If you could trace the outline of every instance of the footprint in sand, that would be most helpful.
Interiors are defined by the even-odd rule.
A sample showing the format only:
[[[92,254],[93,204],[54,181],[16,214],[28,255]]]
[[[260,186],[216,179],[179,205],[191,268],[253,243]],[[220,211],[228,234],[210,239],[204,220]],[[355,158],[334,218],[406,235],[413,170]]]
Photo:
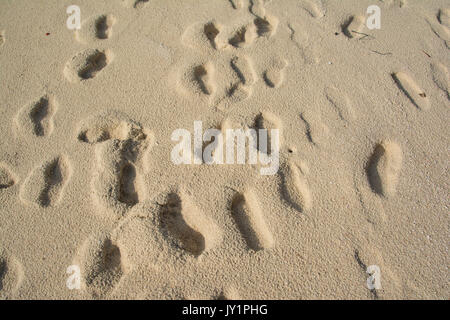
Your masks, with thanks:
[[[300,51],[300,55],[302,56],[305,63],[308,64],[316,64],[319,62],[318,45],[313,41],[311,41],[312,36],[311,36],[306,32],[305,27],[298,23],[294,22],[287,25],[287,26],[291,34],[290,39]]]
[[[279,23],[279,19],[278,18],[267,13],[265,6],[268,1],[260,0],[251,0],[250,12],[256,17],[253,22],[256,27],[256,32],[259,37],[264,37],[269,38],[275,35],[277,31]]]
[[[223,67],[223,61],[211,61],[205,57],[202,62],[176,68],[176,70],[170,78],[175,85],[177,91],[186,96],[195,97],[217,106],[222,103],[227,104],[238,103],[252,96],[252,85],[258,80],[253,65],[252,59],[245,55],[235,53],[239,50],[251,47],[258,38],[269,38],[276,34],[279,22],[277,18],[266,13],[264,0],[252,3],[254,19],[245,24],[234,25],[230,27],[214,21],[210,21],[206,23],[194,23],[185,30],[181,38],[183,45],[190,48],[209,53],[213,50],[221,50],[225,53],[230,52],[234,53],[229,62],[236,75],[224,70],[216,71],[216,66]],[[287,65],[286,60],[274,59],[265,72],[267,85],[276,88],[283,82],[284,69]],[[233,7],[238,3],[232,2]],[[254,6],[259,7],[257,11]]]
[[[300,116],[306,126],[306,134],[309,141],[316,146],[318,146],[326,142],[330,132],[329,128],[322,122],[320,113],[313,111],[307,111],[303,112]]]
[[[142,174],[147,171],[147,153],[153,141],[153,135],[137,123],[118,112],[108,111],[89,118],[82,122],[78,131],[78,140],[95,146],[95,167],[91,182],[94,200],[101,213],[107,212],[118,218],[123,217],[128,210],[139,202],[143,201],[146,195],[145,190],[145,185],[142,179]]]
[[[427,95],[420,87],[411,76],[404,72],[398,72],[392,74],[393,79],[399,88],[405,95],[418,109],[425,110],[430,110],[430,101]]]
[[[352,103],[347,94],[343,93],[343,91],[338,89],[334,87],[327,87],[325,90],[325,95],[328,100],[336,110],[342,120],[351,121],[355,120],[356,116],[354,108],[352,105]]]
[[[348,18],[347,18],[341,26],[342,31],[347,38],[351,39],[355,38],[357,39],[362,37],[365,36],[361,34],[364,29],[365,25],[365,17],[361,15],[356,15]]]
[[[77,40],[82,43],[88,43],[93,42],[99,40],[105,40],[111,38],[113,33],[113,27],[116,22],[116,18],[111,14],[105,15],[95,16],[88,19],[82,23],[82,28],[76,31],[75,35]]]
[[[16,184],[17,179],[13,173],[6,164],[2,163],[0,163],[0,190],[9,188]]]
[[[449,23],[450,19],[450,9],[446,8],[444,9],[440,9],[436,17],[431,18],[427,18],[427,22],[428,22],[432,30],[438,37],[444,41],[448,49],[449,47],[450,49],[450,27]]]
[[[247,25],[238,27],[232,34],[231,38],[227,42],[232,46],[236,48],[247,48],[251,46],[258,36],[258,31],[257,27],[254,23],[250,23]]]
[[[127,256],[122,247],[116,240],[114,234],[103,232],[91,236],[86,240],[78,251],[73,264],[80,266],[82,278],[82,289],[87,292],[95,298],[102,298],[111,293],[118,284],[126,272],[130,269],[127,263]]]
[[[217,93],[216,72],[214,65],[209,61],[201,62],[195,63],[186,68],[184,73],[177,73],[174,77],[175,89],[181,94],[192,99],[196,99],[210,103],[215,99]]]
[[[233,8],[234,9],[240,9],[244,8],[244,0],[228,0]]]
[[[7,253],[4,249],[0,248],[0,300],[4,300],[13,299],[16,293],[20,287],[23,281],[24,277],[24,272],[22,264],[13,256]]]
[[[285,70],[288,65],[288,63],[286,60],[282,59],[274,58],[276,59],[273,59],[269,66],[264,72],[263,77],[267,85],[272,88],[279,88],[282,84],[284,80],[285,76]]]
[[[447,94],[447,99],[449,99],[450,101],[449,78],[449,74],[448,70],[446,66],[438,62],[432,62],[431,67],[432,75],[434,83],[443,91]]]
[[[221,232],[214,222],[207,217],[193,202],[191,198],[184,192],[180,191],[172,191],[167,193],[164,199],[160,200],[163,204],[160,211],[160,223],[162,230],[166,231],[167,237],[175,246],[188,252],[196,257],[216,246],[220,241],[222,237]]]
[[[53,118],[58,108],[57,100],[53,96],[45,95],[40,98],[22,107],[15,118],[15,122],[19,132],[25,135],[31,135],[39,137],[48,137],[53,131],[54,127]]]
[[[232,216],[237,226],[245,240],[249,248],[255,251],[272,248],[274,245],[274,238],[268,227],[264,218],[258,201],[253,191],[250,189],[243,193],[237,193],[233,198],[231,206]]]
[[[234,71],[238,77],[239,81],[233,84],[227,93],[228,98],[235,103],[242,101],[248,98],[252,95],[252,88],[256,81],[257,80],[253,65],[253,61],[249,57],[241,55],[242,56],[234,56],[231,60],[231,66]]]
[[[5,31],[0,31],[0,47],[4,45],[5,41]]]
[[[301,212],[306,212],[312,208],[313,200],[312,194],[307,182],[305,175],[308,171],[306,165],[303,163],[298,164],[293,162],[289,162],[281,171],[282,183],[281,190],[282,188],[282,194],[287,201],[297,210]]]
[[[149,1],[150,0],[121,0],[121,1],[123,5],[124,6],[128,8],[132,8],[139,9],[143,8]]]
[[[195,23],[189,26],[185,30],[182,35],[181,40],[184,46],[195,49],[200,50],[221,50],[227,47],[228,45],[226,37],[226,33],[224,32],[225,26],[213,20],[205,23]]]
[[[26,203],[36,204],[42,207],[52,207],[58,205],[63,196],[65,187],[67,186],[72,174],[72,169],[69,160],[66,156],[62,155],[54,158],[45,162],[41,165],[34,169],[32,171],[25,180],[20,191],[20,199]]]
[[[354,249],[354,258],[356,263],[364,275],[365,279],[368,279],[369,274],[367,274],[369,266],[374,266],[379,268],[379,271],[383,270],[383,275],[385,270],[384,261],[382,255],[378,249],[367,246],[363,246],[362,248],[358,248]],[[375,300],[379,299],[379,291],[382,286],[381,282],[382,276],[380,273],[374,277],[374,281],[371,285],[379,285],[380,289],[370,289],[371,298]],[[372,269],[371,272],[379,272],[375,269]]]
[[[64,68],[64,74],[67,80],[74,83],[83,81],[95,78],[101,71],[111,63],[113,59],[113,53],[109,50],[100,51],[96,49],[88,49],[75,55],[72,59],[67,62]]]
[[[403,160],[402,149],[395,141],[385,140],[377,145],[366,167],[367,176],[372,189],[376,193],[386,197],[392,197],[396,192]]]
[[[322,18],[325,14],[325,9],[323,4],[321,0],[304,0],[300,2],[300,4],[301,8],[305,10],[311,17],[316,18]]]
[[[272,139],[273,139],[271,130],[276,129],[278,130],[278,145],[280,149],[283,143],[283,124],[280,118],[276,115],[269,111],[263,111],[256,117],[255,122],[255,129],[260,130],[267,130],[267,139],[266,143],[262,143],[258,137],[257,147],[259,151],[264,153],[271,154],[271,150],[269,150],[269,147],[272,146]]]
[[[438,20],[440,24],[448,28],[450,28],[450,8],[446,8],[444,9],[440,9],[438,13]]]

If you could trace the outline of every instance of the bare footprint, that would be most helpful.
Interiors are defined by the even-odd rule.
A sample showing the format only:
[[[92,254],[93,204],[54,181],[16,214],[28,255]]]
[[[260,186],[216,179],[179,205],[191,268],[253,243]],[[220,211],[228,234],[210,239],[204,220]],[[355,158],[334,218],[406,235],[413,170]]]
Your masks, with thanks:
[[[41,165],[33,170],[26,179],[23,184],[20,191],[20,196],[21,200],[27,203],[36,204],[42,207],[57,206],[63,197],[64,190],[72,175],[72,171],[70,163],[67,157],[63,155],[45,162]]]
[[[195,23],[187,27],[183,33],[181,39],[182,43],[187,47],[201,50],[209,48],[209,49],[220,50],[226,48],[228,45],[228,40],[226,39],[226,35],[224,31],[225,27],[221,24],[215,21],[210,21],[206,23]]]
[[[246,48],[252,45],[255,40],[258,36],[258,32],[257,27],[255,24],[252,23],[247,25],[239,28],[233,32],[233,36],[229,39],[229,44],[237,48]]]
[[[96,49],[89,49],[75,55],[71,60],[66,63],[64,70],[64,74],[68,81],[73,82],[78,82],[91,79],[96,77],[102,70],[110,64],[113,59],[113,53],[109,50],[100,51]]]
[[[279,22],[278,18],[268,14],[264,15],[266,16],[255,18],[254,23],[256,27],[256,32],[259,37],[263,37],[270,38],[276,34],[278,28]]]
[[[82,278],[82,289],[89,293],[95,298],[103,298],[112,292],[124,275],[130,268],[127,262],[126,253],[116,241],[112,235],[108,233],[99,233],[89,237],[83,244],[74,260],[74,264],[80,266]]]
[[[370,272],[369,266],[376,266],[374,267],[383,266],[384,268],[384,261],[382,256],[378,249],[369,247],[365,245],[364,247],[355,249],[354,252],[354,256],[355,262],[360,268],[363,273],[365,278],[367,279],[367,275],[368,269]],[[372,297],[372,299],[377,300],[379,297],[379,293],[377,289],[370,289],[370,293]],[[382,279],[381,275],[377,275],[380,276],[376,278],[376,282],[380,280],[378,279]],[[371,272],[377,272],[375,269]],[[376,283],[381,286],[381,280],[380,283]]]
[[[13,256],[7,253],[4,249],[0,248],[0,300],[4,300],[13,299],[16,293],[20,287],[23,281],[24,277],[24,272],[22,264]]]
[[[313,144],[317,146],[321,145],[321,144],[325,143],[328,138],[330,131],[328,127],[322,122],[320,113],[313,111],[307,111],[301,113],[301,118],[306,126],[306,134],[309,141]]]
[[[83,43],[87,43],[92,42],[98,40],[104,40],[108,39],[112,37],[112,28],[116,22],[116,18],[112,15],[101,15],[92,17],[87,20],[82,24],[82,28],[76,32],[76,36],[79,41]]]
[[[278,129],[278,148],[280,148],[283,143],[283,124],[280,118],[276,115],[269,111],[263,111],[256,117],[255,122],[255,128],[261,130],[267,130],[267,136],[268,138],[265,144],[261,142],[258,136],[258,142],[257,146],[259,151],[264,153],[271,154],[272,150],[268,149],[275,143],[271,140],[273,139],[271,130]]]
[[[305,212],[311,209],[312,207],[313,200],[311,192],[306,180],[305,173],[299,167],[296,163],[290,162],[282,171],[282,181],[283,179],[282,193],[286,200],[297,210],[301,212]]]
[[[17,179],[10,169],[5,164],[1,163],[0,164],[0,190],[9,188],[15,184]]]
[[[385,140],[377,145],[366,167],[369,182],[373,191],[385,197],[392,197],[396,192],[403,160],[402,151],[400,146],[396,142]]]
[[[431,64],[431,68],[433,80],[436,85],[443,91],[447,94],[447,97],[450,101],[449,78],[449,73],[447,67],[442,64],[438,62],[435,62]]]
[[[362,37],[361,32],[363,31],[365,24],[365,17],[363,16],[358,15],[356,16],[352,16],[350,17],[342,24],[341,29],[345,36],[351,39],[354,38],[360,38]]]
[[[301,1],[300,6],[307,12],[308,12],[311,17],[316,18],[322,18],[325,14],[325,10],[323,4],[321,0],[305,0]]]
[[[92,178],[91,184],[93,191],[93,198],[101,213],[110,213],[117,218],[122,218],[129,209],[145,199],[145,184],[142,178],[142,173],[147,171],[146,165],[148,152],[153,142],[153,137],[151,133],[138,124],[119,112],[106,111],[83,121],[78,130],[78,141],[95,145],[95,161],[96,165]]]
[[[347,95],[340,90],[334,87],[327,87],[325,90],[325,94],[328,100],[336,109],[339,115],[342,120],[351,121],[356,119],[355,112],[351,101]]]
[[[206,63],[206,64],[195,67],[193,71],[193,79],[196,83],[198,87],[201,91],[202,92],[207,95],[212,95],[215,93],[214,74],[215,71],[213,65],[210,63]]]
[[[282,59],[275,58],[270,65],[264,72],[263,76],[266,83],[269,87],[274,88],[279,88],[282,84],[284,80],[285,74],[285,70],[288,65],[288,63],[286,60]]]
[[[310,36],[304,27],[303,27],[297,23],[288,23],[287,26],[291,34],[290,39],[300,51],[301,56],[306,64],[317,64],[319,61],[318,47],[314,42],[310,41]]]
[[[196,257],[213,248],[221,239],[221,233],[215,223],[206,216],[196,207],[191,199],[184,193],[184,192],[176,191],[167,194],[165,198],[164,203],[161,208],[160,217],[160,221],[162,229],[167,230],[167,235],[170,240],[174,242],[176,246],[185,250]]]
[[[231,63],[232,67],[240,79],[242,84],[249,86],[250,86],[254,85],[257,79],[256,73],[253,64],[253,62],[249,57],[245,56],[236,56],[232,58]]]
[[[249,248],[256,251],[272,248],[274,245],[274,238],[267,225],[264,218],[258,201],[253,191],[248,189],[245,193],[237,193],[234,197],[231,205],[232,215],[237,225]]]
[[[54,128],[53,117],[57,110],[57,103],[55,98],[49,95],[45,95],[40,98],[26,105],[20,109],[15,119],[16,124],[19,131],[20,132],[27,135],[33,135],[39,137],[47,137],[52,133]]]
[[[194,99],[198,99],[209,103],[215,99],[217,92],[216,74],[214,65],[208,61],[208,62],[192,64],[186,68],[184,67],[179,67],[183,70],[177,70],[176,74],[174,73],[174,81],[177,91],[184,96]]]
[[[391,75],[399,88],[414,105],[418,108],[422,110],[430,110],[430,101],[427,95],[419,86],[411,76],[404,72],[398,72]]]

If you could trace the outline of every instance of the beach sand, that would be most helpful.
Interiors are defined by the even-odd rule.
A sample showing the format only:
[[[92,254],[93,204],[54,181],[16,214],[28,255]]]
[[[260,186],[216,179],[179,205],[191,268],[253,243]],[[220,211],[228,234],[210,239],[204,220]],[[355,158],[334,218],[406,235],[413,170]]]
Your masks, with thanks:
[[[271,0],[94,0],[1,0],[0,5],[0,104],[1,110],[0,173],[0,299],[449,299],[449,128],[450,2],[446,0]],[[175,164],[172,160],[172,133],[179,128],[194,133],[194,121],[201,121],[204,129],[278,129],[280,134],[279,169],[274,175],[262,175],[260,164]],[[80,7],[81,30],[70,30],[67,25],[69,5]],[[369,29],[367,8],[373,4],[380,8],[381,29]],[[372,273],[374,288],[366,284]]]

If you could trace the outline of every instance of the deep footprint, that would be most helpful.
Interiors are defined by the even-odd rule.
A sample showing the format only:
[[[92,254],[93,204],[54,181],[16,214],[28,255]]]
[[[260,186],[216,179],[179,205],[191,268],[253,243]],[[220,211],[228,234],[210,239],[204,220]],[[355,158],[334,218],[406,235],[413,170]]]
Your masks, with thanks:
[[[44,137],[48,136],[52,133],[54,128],[53,117],[57,109],[57,103],[54,97],[44,95],[36,101],[24,106],[18,113],[16,117],[16,123],[19,131],[25,134],[30,134],[39,137]]]
[[[63,192],[67,184],[71,177],[72,171],[68,158],[65,156],[60,156],[44,163],[44,164],[34,169],[26,179],[22,187],[20,194],[20,198],[25,202],[37,204],[42,207],[54,206],[58,204],[63,196]]]
[[[75,262],[80,265],[83,277],[84,285],[87,291],[95,298],[102,298],[111,292],[119,282],[127,269],[123,255],[124,254],[118,244],[114,242],[109,234],[99,234],[90,237],[84,244],[81,249]]]
[[[70,61],[66,63],[64,70],[64,74],[68,80],[72,82],[76,82],[83,81],[95,78],[102,70],[110,64],[113,58],[111,51],[107,50],[101,51],[94,49],[89,49],[82,52],[73,57]]]

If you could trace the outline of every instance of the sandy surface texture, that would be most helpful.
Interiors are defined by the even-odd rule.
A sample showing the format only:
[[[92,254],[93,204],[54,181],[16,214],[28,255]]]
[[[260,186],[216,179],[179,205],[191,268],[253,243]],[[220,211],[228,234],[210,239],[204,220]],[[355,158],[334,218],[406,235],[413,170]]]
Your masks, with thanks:
[[[449,299],[449,127],[450,2],[446,0],[167,0],[1,0],[0,9],[0,299]],[[192,164],[176,164],[171,157],[178,142],[171,140],[179,128],[191,133],[194,146],[194,123],[201,121],[203,130],[211,128],[220,133],[230,129],[277,129],[278,136],[269,134],[269,142],[279,139],[279,168],[272,174],[261,174],[264,163],[209,164],[192,150]],[[71,4],[80,7],[81,29],[69,30],[67,9]],[[370,29],[367,8],[374,4],[380,9],[381,29]],[[212,146],[200,140],[200,151]]]

